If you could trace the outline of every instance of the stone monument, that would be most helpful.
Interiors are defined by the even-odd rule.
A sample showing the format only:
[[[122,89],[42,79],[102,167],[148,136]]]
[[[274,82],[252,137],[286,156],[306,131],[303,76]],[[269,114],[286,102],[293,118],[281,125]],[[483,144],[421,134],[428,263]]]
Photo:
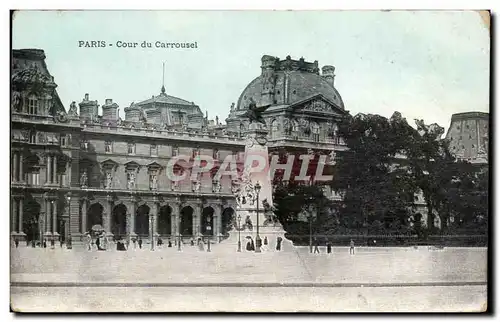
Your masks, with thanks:
[[[231,232],[229,232],[230,236],[224,243],[232,245],[237,244],[239,227],[241,237],[242,251],[246,249],[245,245],[249,240],[248,236],[254,240],[256,252],[263,251],[277,251],[277,243],[278,239],[282,240],[280,250],[289,249],[293,244],[284,238],[284,231],[282,226],[275,217],[273,210],[273,191],[269,165],[269,154],[267,144],[267,140],[268,130],[262,122],[262,116],[259,114],[265,109],[259,108],[259,111],[253,110],[249,117],[251,122],[247,131],[244,133],[246,137],[246,143],[244,157],[244,168],[243,173],[233,185],[232,191],[235,195],[237,203],[236,218],[240,218],[240,225],[236,224]],[[263,244],[265,239],[268,244]]]

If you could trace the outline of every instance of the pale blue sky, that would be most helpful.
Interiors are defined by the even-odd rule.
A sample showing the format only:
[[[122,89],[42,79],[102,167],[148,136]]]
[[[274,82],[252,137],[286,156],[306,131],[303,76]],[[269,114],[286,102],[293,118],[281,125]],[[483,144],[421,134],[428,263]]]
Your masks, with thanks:
[[[478,14],[474,12],[336,11],[281,12],[233,11],[192,12],[160,11],[26,11],[16,13],[13,24],[12,48],[38,48],[46,50],[47,65],[57,84],[60,96],[67,109],[71,101],[80,102],[86,92],[102,105],[106,98],[111,98],[120,105],[120,115],[124,115],[122,108],[160,93],[162,73],[162,62],[166,61],[165,84],[167,93],[196,103],[213,118],[217,115],[223,121],[227,116],[231,103],[236,101],[247,84],[260,73],[260,58],[264,53],[284,58],[289,55],[296,59],[303,57],[308,61],[318,60],[321,67],[327,64],[336,66],[336,85],[350,113],[377,113],[388,117],[397,109],[412,123],[414,118],[422,118],[429,123],[436,122],[447,128],[452,113],[489,110],[489,34]],[[198,49],[164,49],[79,48],[78,40],[103,40],[114,44],[119,40],[130,42],[181,41],[198,43]]]

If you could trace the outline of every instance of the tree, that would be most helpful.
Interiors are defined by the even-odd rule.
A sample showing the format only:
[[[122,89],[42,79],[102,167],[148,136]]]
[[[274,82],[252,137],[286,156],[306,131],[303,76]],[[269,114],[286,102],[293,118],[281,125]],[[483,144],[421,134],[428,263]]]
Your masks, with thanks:
[[[318,185],[309,185],[297,182],[291,181],[287,185],[277,182],[273,196],[275,211],[275,215],[283,226],[284,230],[289,234],[292,240],[306,240],[300,236],[306,237],[310,234],[307,221],[301,220],[301,215],[304,215],[304,210],[308,209],[309,205],[314,205],[316,212],[316,217],[313,223],[313,229],[315,234],[327,234],[335,224],[335,218],[331,215],[332,202],[325,196],[322,188]]]
[[[343,195],[343,205],[338,208],[341,225],[351,230],[362,231],[366,233],[379,233],[388,230],[406,231],[409,224],[408,218],[413,214],[414,195],[417,187],[407,176],[407,168],[404,162],[398,161],[397,157],[406,147],[411,133],[411,128],[397,111],[390,119],[377,115],[367,115],[359,114],[354,117],[346,117],[339,125],[339,133],[346,143],[349,150],[340,156],[334,168],[334,178],[331,184],[333,189]],[[399,220],[399,224],[393,224],[395,219]]]

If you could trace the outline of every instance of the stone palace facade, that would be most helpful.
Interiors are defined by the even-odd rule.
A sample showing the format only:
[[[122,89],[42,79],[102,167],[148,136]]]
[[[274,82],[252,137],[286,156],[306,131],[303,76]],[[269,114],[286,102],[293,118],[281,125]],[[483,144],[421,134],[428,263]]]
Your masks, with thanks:
[[[86,93],[80,103],[72,102],[66,110],[57,93],[57,86],[46,65],[44,50],[24,49],[12,51],[11,150],[11,236],[27,240],[60,239],[80,242],[87,231],[99,224],[110,236],[127,238],[137,236],[143,238],[178,236],[189,238],[196,236],[214,237],[224,235],[234,219],[236,204],[230,177],[222,177],[218,183],[211,171],[192,179],[176,183],[169,180],[165,174],[167,161],[178,155],[213,155],[216,167],[229,155],[233,155],[239,163],[245,146],[245,136],[249,123],[245,113],[251,101],[270,106],[263,114],[269,131],[268,145],[271,154],[308,153],[318,156],[346,150],[336,131],[336,121],[347,113],[340,95],[334,86],[334,66],[323,66],[321,73],[317,61],[293,60],[289,56],[283,60],[267,55],[263,56],[260,75],[245,88],[236,105],[232,104],[225,124],[208,118],[195,103],[169,95],[163,86],[159,94],[124,108],[125,120],[118,116],[119,105],[111,99],[106,99],[99,116],[99,103]],[[341,199],[325,186],[325,193],[334,199]]]

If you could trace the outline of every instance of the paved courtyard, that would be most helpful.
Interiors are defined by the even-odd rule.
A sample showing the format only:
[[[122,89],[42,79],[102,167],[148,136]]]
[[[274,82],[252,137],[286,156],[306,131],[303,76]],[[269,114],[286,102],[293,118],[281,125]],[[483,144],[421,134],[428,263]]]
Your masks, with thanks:
[[[180,250],[165,247],[152,251],[148,248],[125,251],[90,252],[78,247],[72,250],[63,248],[47,249],[20,247],[11,250],[11,289],[12,305],[22,310],[67,310],[72,311],[115,310],[169,310],[180,311],[192,309],[203,310],[317,310],[321,311],[392,310],[413,311],[452,310],[478,310],[486,302],[487,252],[486,248],[446,248],[442,250],[430,250],[426,247],[418,248],[356,248],[356,255],[350,255],[347,247],[334,248],[332,253],[310,254],[307,247],[287,247],[281,252],[269,251],[258,254],[245,251],[238,253],[233,245],[215,244],[209,252],[200,252],[197,247],[185,246]],[[260,299],[249,307],[245,299],[252,295]],[[170,298],[178,304],[174,307],[168,305]]]

